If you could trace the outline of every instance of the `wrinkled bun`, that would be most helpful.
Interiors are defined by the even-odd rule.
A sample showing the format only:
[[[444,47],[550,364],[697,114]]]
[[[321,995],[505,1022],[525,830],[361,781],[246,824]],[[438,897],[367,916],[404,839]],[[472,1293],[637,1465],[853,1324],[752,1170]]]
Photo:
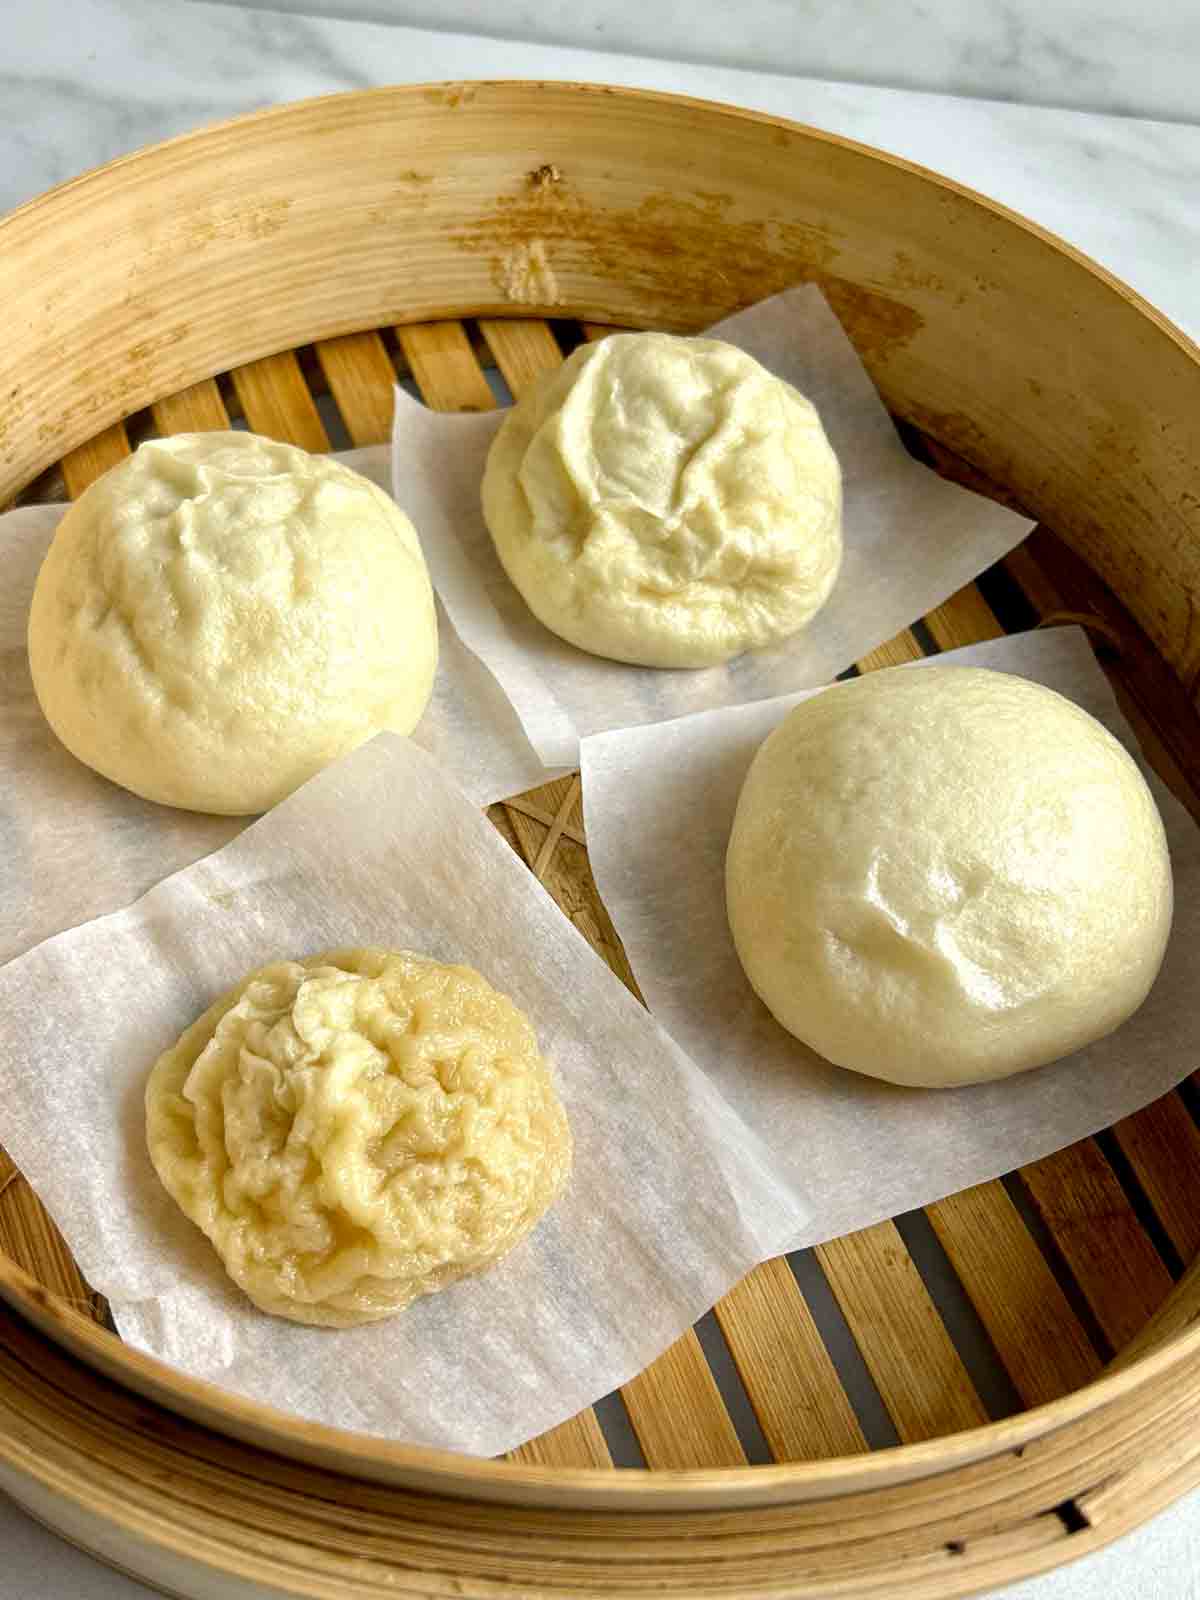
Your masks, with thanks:
[[[302,1323],[343,1327],[385,1318],[419,1297],[494,1264],[527,1235],[566,1185],[573,1148],[566,1117],[528,1020],[476,972],[405,952],[365,949],[333,952],[301,963],[282,962],[255,972],[202,1016],[154,1066],[146,1091],[147,1137],[152,1162],[169,1193],[212,1242],[234,1282],[263,1310]]]
[[[245,433],[219,432],[151,440],[93,484],[65,514],[37,580],[27,637],[34,687],[50,726],[75,757],[132,792],[168,805],[216,813],[247,814],[265,810],[335,759],[386,728],[406,734],[416,725],[429,699],[437,660],[437,632],[430,581],[413,525],[384,493],[358,474],[327,457]]]
[[[959,1085],[1003,1077],[1061,1058],[1117,1028],[1144,1000],[1160,967],[1173,913],[1171,871],[1161,819],[1138,768],[1116,739],[1088,714],[1051,690],[1014,676],[979,669],[935,666],[878,672],[830,688],[796,707],[764,742],[751,765],[739,801],[727,856],[727,904],[734,941],[749,981],[780,1023],[831,1063],[907,1086]]]
[[[531,610],[552,631],[584,650],[630,663],[669,668],[702,668],[787,638],[805,626],[830,595],[841,561],[841,482],[838,464],[811,402],[738,349],[718,341],[648,333],[615,335],[581,348],[519,401],[503,422],[489,454],[483,485],[483,510],[501,562]]]

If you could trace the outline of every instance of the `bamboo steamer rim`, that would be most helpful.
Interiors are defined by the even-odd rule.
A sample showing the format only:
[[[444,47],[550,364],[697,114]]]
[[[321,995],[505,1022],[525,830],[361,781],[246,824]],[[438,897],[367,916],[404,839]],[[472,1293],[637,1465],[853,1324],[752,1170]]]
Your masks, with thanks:
[[[934,1475],[1021,1448],[1119,1401],[1200,1355],[1200,1321],[1137,1359],[1052,1402],[961,1433],[849,1456],[809,1462],[693,1470],[548,1468],[471,1456],[434,1447],[404,1444],[308,1421],[186,1374],[134,1348],[53,1296],[8,1258],[0,1254],[0,1296],[44,1334],[105,1375],[192,1420],[301,1460],[316,1460],[348,1476],[383,1482],[416,1482],[434,1492],[496,1500],[537,1501],[549,1491],[557,1504],[628,1509],[675,1506],[727,1508],[823,1497]]]
[[[566,79],[495,78],[491,79],[429,81],[334,92],[298,99],[221,119],[136,149],[60,182],[0,216],[0,250],[5,226],[32,216],[77,190],[145,163],[155,164],[163,155],[242,129],[301,118],[338,103],[441,98],[465,91],[536,91],[540,93],[622,98],[667,107],[684,108],[781,129],[811,141],[855,153],[918,178],[972,203],[1017,227],[1085,269],[1139,311],[1200,366],[1200,345],[1133,287],[1086,252],[1029,217],[969,185],[893,152],[793,119],[712,99],[663,91]],[[560,307],[520,307],[516,313],[520,316],[570,314]],[[461,316],[477,315],[476,308],[463,308]]]
[[[185,1375],[124,1343],[50,1294],[7,1257],[0,1255],[0,1297],[46,1335],[110,1378],[192,1419],[298,1460],[316,1461],[348,1476],[411,1484],[441,1493],[493,1500],[638,1510],[679,1505],[700,1509],[780,1504],[935,1475],[965,1464],[1012,1451],[1127,1397],[1200,1356],[1200,1325],[1192,1326],[1121,1370],[1109,1372],[1060,1399],[956,1435],[833,1460],[688,1471],[550,1469],[471,1457],[429,1447],[398,1444],[309,1422]],[[483,80],[468,87],[482,97],[531,92],[553,99],[604,96],[783,129],[805,140],[845,150],[928,183],[1003,220],[1088,273],[1200,369],[1200,347],[1136,292],[1077,248],[1000,203],[911,161],[788,119],[688,96],[569,82],[513,80]],[[149,176],[164,157],[246,129],[302,127],[332,104],[409,105],[459,92],[466,86],[433,84],[380,88],[320,96],[231,118],[118,158],[28,201],[0,223],[0,252],[12,228],[51,224],[60,202],[99,189],[96,200],[133,170]],[[23,463],[24,481],[62,452],[63,440],[54,440],[37,464]],[[570,306],[519,306],[518,315],[577,315]],[[488,315],[514,314],[512,305],[489,308]],[[335,326],[312,333],[314,338],[346,330]],[[478,316],[478,305],[451,314]],[[10,1448],[0,1437],[0,1458]]]
[[[58,184],[0,217],[0,253],[10,230],[47,221],[45,213],[93,187],[103,189],[144,168],[167,163],[174,154],[219,141],[226,135],[318,121],[323,110],[342,105],[437,103],[455,105],[459,115],[469,115],[479,96],[531,93],[570,100],[607,98],[772,128],[858,156],[921,181],[1007,223],[1085,271],[1128,308],[1139,313],[1186,358],[1200,369],[1200,345],[1127,283],[1089,255],[1016,210],[928,167],[862,142],[794,120],[699,97],[569,80],[484,79],[374,87],[315,96],[227,118],[135,150]],[[445,317],[574,315],[596,321],[621,320],[601,305],[578,309],[534,302],[513,308],[512,302],[446,308]],[[91,435],[77,429],[78,437],[68,442],[58,438],[25,473],[21,488],[65,449]],[[131,410],[128,396],[124,404],[98,408],[92,433]],[[309,340],[358,330],[337,323],[308,331]],[[132,410],[157,399],[159,395],[133,395]],[[181,387],[210,373],[194,371]],[[6,486],[0,477],[0,504],[6,499]],[[0,447],[4,442],[3,422],[0,418]]]

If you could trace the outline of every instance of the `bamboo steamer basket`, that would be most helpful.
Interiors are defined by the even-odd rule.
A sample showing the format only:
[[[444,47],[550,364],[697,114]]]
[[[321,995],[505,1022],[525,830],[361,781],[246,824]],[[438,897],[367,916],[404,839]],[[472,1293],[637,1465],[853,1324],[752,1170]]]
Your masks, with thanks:
[[[1200,571],[1200,352],[1151,308],[1085,258],[1012,213],[911,164],[809,129],[691,100],[582,85],[483,83],[377,90],[282,107],[174,140],[69,183],[0,223],[0,286],[8,315],[0,366],[0,504],[75,495],[144,436],[238,421],[315,450],[385,439],[397,371],[441,409],[489,408],[501,379],[516,395],[576,342],[618,325],[689,331],[801,279],[823,286],[912,449],[942,472],[1027,510],[1040,526],[1012,557],[859,664],[862,671],[1046,621],[1083,619],[1152,760],[1195,814]],[[0,1154],[0,1487],[71,1540],[167,1591],[185,1596],[676,1596],[957,1597],[1046,1569],[1103,1545],[1200,1481],[1198,1286],[1185,1269],[1200,1252],[1200,1089],[1191,1081],[1132,1118],[1024,1171],[750,1274],[707,1318],[615,1396],[498,1462],[385,1443],[303,1423],[190,1380],[124,1346],[20,1173]],[[577,779],[564,779],[490,809],[497,827],[626,982],[634,980],[589,874]]]

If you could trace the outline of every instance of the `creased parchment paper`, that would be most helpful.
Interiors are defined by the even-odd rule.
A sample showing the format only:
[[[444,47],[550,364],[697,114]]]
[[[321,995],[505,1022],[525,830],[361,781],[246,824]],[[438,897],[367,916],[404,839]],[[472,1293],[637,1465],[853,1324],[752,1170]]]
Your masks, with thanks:
[[[207,816],[163,807],[136,797],[86,768],[64,749],[45,722],[33,692],[25,646],[29,606],[37,573],[65,506],[23,508],[0,517],[0,542],[5,558],[0,604],[0,962],[63,929],[126,904],[163,877],[224,844],[244,828],[248,819]],[[459,640],[443,614],[439,614],[440,660],[433,698],[414,736],[479,805],[515,794],[549,777],[493,676]],[[390,468],[388,447],[374,447],[338,457],[388,490]]]
[[[667,725],[598,736],[583,744],[583,787],[590,861],[600,890],[652,1012],[770,1148],[777,1174],[807,1187],[814,1210],[790,1241],[792,1248],[815,1244],[920,1206],[1033,1161],[1111,1124],[1166,1092],[1195,1068],[1200,935],[1200,836],[1184,809],[1142,762],[1166,826],[1175,881],[1175,919],[1163,970],[1145,1005],[1122,1028],[1067,1060],[998,1083],[938,1091],[900,1088],[831,1066],[781,1028],[749,987],[729,934],[724,901],[724,855],[742,781],[757,747],[804,693],[764,703],[694,716]],[[1080,629],[1070,628],[1014,636],[939,656],[935,660],[1011,671],[1055,688],[1095,715],[1139,757],[1138,746]]]
[[[556,1424],[641,1370],[755,1263],[779,1250],[807,1215],[800,1189],[771,1173],[763,1149],[713,1087],[604,965],[477,809],[414,743],[385,733],[323,773],[216,854],[159,884],[133,906],[52,939],[0,970],[0,1138],[55,1218],[87,1279],[109,1298],[122,1336],[185,1371],[308,1418],[369,1433],[493,1455]],[[299,1327],[259,1313],[230,1285],[209,1245],[162,1191],[144,1148],[143,1090],[152,1061],[214,998],[265,960],[375,942],[472,964],[527,1012],[557,1075],[577,1145],[570,1189],[527,1241],[493,1271],[418,1302],[391,1321],[347,1332]]]
[[[592,733],[665,721],[701,710],[743,704],[822,684],[950,596],[1022,540],[1032,524],[1011,511],[942,479],[908,455],[864,367],[819,289],[811,285],[790,289],[718,324],[709,333],[739,346],[814,401],[843,469],[845,550],[842,570],[831,598],[807,629],[774,649],[748,653],[723,666],[691,672],[634,667],[592,656],[561,640],[537,621],[507,578],[496,555],[480,509],[480,485],[487,451],[504,414],[452,415],[433,413],[397,390],[393,443],[393,493],[418,527],[436,588],[462,641],[489,667],[515,707],[530,741],[548,766],[577,764],[579,740]]]

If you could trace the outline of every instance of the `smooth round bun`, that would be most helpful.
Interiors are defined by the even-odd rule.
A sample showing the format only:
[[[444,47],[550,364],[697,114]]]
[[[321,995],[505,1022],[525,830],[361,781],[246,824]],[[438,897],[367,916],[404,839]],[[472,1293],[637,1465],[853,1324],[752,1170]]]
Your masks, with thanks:
[[[893,1083],[929,1087],[968,1084],[1012,1075],[1062,1057],[1113,1031],[1141,1005],[1160,968],[1172,916],[1172,877],[1163,826],[1152,796],[1134,761],[1103,726],[1066,698],[1025,679],[988,670],[934,666],[877,672],[830,688],[794,708],[758,750],[741,792],[727,855],[727,905],[735,945],[750,983],[780,1023],[830,1062]]]
[[[140,796],[172,806],[235,815],[259,812],[276,803],[330,762],[384,729],[411,732],[429,700],[437,661],[437,631],[431,586],[415,529],[398,507],[368,480],[330,458],[242,432],[213,432],[151,440],[93,484],[63,516],[36,582],[27,644],[35,692],[53,731],[80,761]]]
[[[484,515],[506,573],[539,620],[562,638],[591,653],[654,668],[702,668],[784,639],[803,628],[825,602],[836,580],[842,554],[840,469],[812,403],[739,349],[716,340],[641,333],[616,335],[582,347],[512,407],[490,449],[482,490]]]
[[[408,952],[361,948],[263,967],[209,1009],[154,1066],[145,1093],[150,1158],[168,1192],[215,1246],[231,1278],[261,1310],[302,1323],[345,1328],[393,1315],[417,1298],[495,1264],[530,1232],[567,1183],[573,1152],[568,1122],[530,1024],[514,1004],[468,967],[448,966]]]

